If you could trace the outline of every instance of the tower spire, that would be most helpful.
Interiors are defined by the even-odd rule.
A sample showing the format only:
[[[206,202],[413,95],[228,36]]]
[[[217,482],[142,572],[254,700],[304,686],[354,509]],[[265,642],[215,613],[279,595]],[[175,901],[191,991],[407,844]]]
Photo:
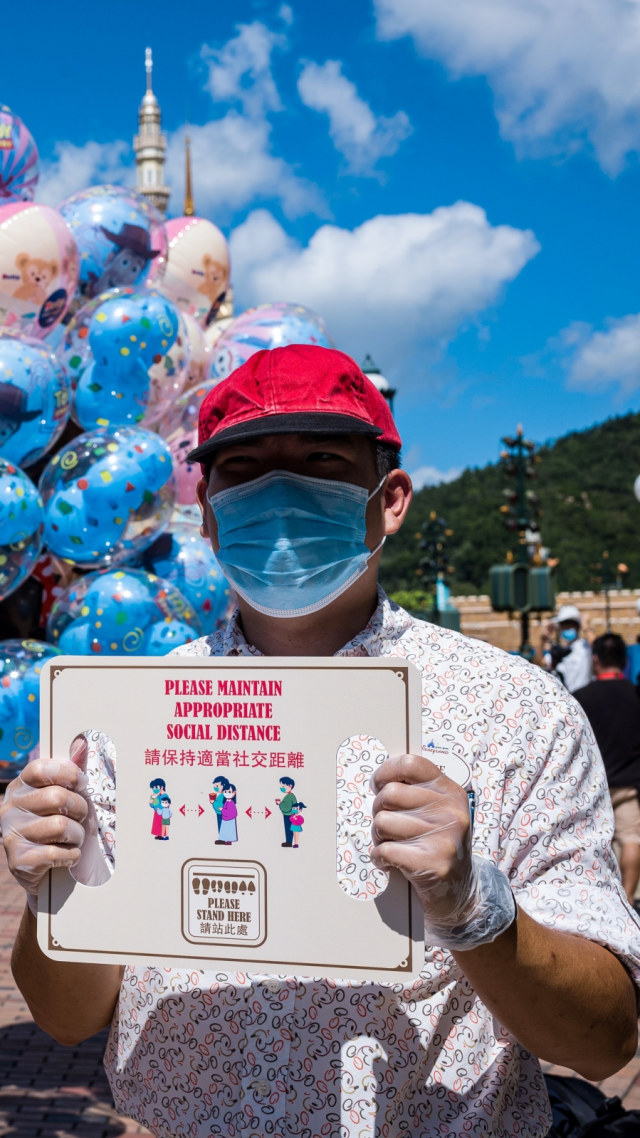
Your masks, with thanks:
[[[192,192],[191,163],[190,137],[187,132],[185,139],[185,192],[183,210],[184,216],[194,216],[195,209]]]
[[[139,129],[133,143],[137,168],[137,190],[163,213],[166,212],[170,191],[164,183],[164,168],[166,148],[166,140],[161,130],[161,111],[152,87],[152,76],[153,62],[151,47],[145,49],[146,91],[139,108],[138,117]]]

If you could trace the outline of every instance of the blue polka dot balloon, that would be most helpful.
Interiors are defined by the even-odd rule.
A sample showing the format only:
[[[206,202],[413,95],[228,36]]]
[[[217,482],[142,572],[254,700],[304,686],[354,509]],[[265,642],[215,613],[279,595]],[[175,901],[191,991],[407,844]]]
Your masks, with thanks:
[[[156,290],[149,289],[138,291],[118,290],[90,302],[77,312],[67,331],[61,354],[74,391],[72,416],[82,428],[91,429],[155,423],[164,414],[181,392],[188,377],[189,343],[183,320],[177,308]]]
[[[162,655],[200,635],[200,623],[193,608],[173,584],[145,570],[128,568],[90,573],[69,586],[53,605],[47,626],[47,638],[66,654],[94,655]]]
[[[0,456],[0,600],[11,594],[31,573],[41,552],[43,541],[44,513],[43,504],[38,490],[26,473]]]
[[[200,535],[199,527],[188,522],[172,522],[169,530],[164,532],[143,555],[143,563],[145,567],[176,586],[196,611],[204,634],[209,634],[226,621],[231,605],[231,589],[219,566],[209,543]]]
[[[175,496],[171,457],[168,447],[158,435],[140,428],[121,428],[113,431],[100,430],[83,434],[55,454],[43,472],[39,484],[45,511],[44,541],[52,553],[81,568],[90,569],[117,565],[145,549],[169,524]]]
[[[0,452],[4,458],[21,466],[28,466],[37,461],[53,446],[62,433],[69,417],[69,383],[63,370],[46,344],[31,338],[23,337],[0,331]]]
[[[39,720],[40,674],[46,660],[59,654],[59,650],[52,644],[34,640],[11,639],[0,642],[0,777],[5,778],[13,777],[25,764],[39,743]]]

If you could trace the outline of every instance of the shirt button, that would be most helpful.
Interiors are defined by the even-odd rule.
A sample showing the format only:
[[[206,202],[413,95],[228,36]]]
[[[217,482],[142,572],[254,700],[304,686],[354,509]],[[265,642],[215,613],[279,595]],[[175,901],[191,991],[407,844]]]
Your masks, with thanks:
[[[273,994],[279,992],[280,988],[280,981],[275,979],[271,979],[264,982],[264,986],[267,991]]]
[[[271,1086],[269,1082],[265,1080],[259,1080],[255,1085],[255,1089],[257,1093],[264,1096],[270,1093]]]

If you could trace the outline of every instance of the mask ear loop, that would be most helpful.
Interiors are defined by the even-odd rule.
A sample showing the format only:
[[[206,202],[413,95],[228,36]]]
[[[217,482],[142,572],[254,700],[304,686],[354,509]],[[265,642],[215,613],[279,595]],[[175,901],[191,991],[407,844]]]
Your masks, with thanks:
[[[383,475],[383,476],[373,491],[367,496],[367,505],[377,494],[386,481],[387,475]],[[374,555],[381,550],[386,540],[386,535],[384,535],[379,543],[369,554],[367,558],[367,564]]]

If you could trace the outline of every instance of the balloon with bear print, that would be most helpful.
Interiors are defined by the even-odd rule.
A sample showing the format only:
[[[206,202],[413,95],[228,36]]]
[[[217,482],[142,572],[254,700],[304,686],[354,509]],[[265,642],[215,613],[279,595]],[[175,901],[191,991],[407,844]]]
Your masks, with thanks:
[[[17,202],[0,206],[0,323],[13,331],[42,339],[55,327],[65,314],[76,288],[78,277],[78,252],[72,233],[59,213],[50,207],[36,203]]]
[[[150,274],[150,282],[159,287],[179,308],[193,316],[202,325],[216,305],[220,303],[229,284],[230,263],[227,243],[221,231],[211,221],[196,217],[182,217],[169,220],[166,224],[168,247],[166,266],[153,264]]]

